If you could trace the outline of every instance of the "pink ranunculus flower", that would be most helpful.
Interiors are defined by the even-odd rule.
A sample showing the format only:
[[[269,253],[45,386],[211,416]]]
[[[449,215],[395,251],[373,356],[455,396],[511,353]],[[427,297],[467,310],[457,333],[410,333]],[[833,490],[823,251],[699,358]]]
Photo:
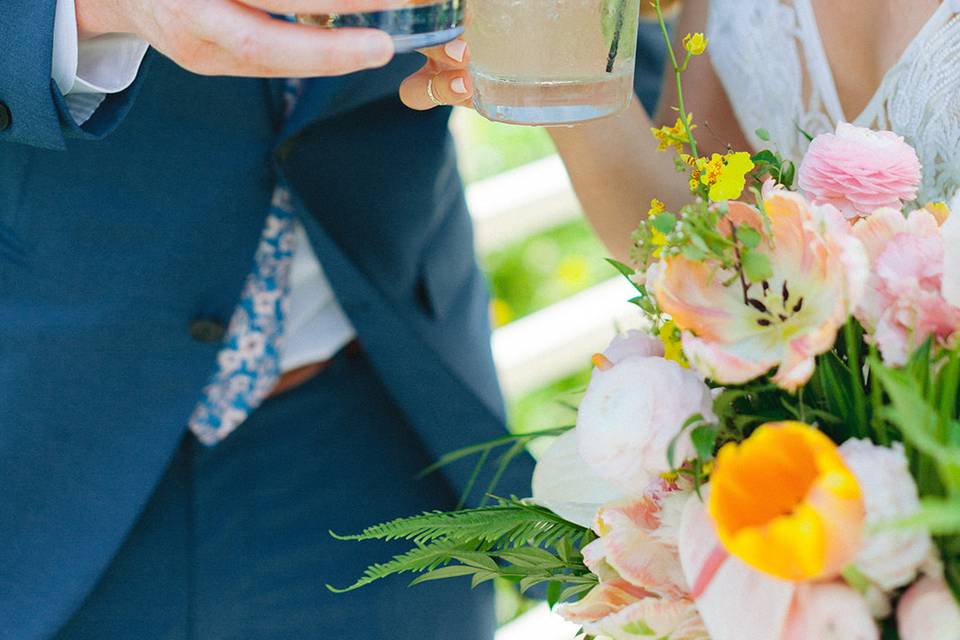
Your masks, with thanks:
[[[834,133],[819,134],[811,143],[798,171],[798,187],[816,204],[829,204],[835,206],[849,219],[866,216],[878,209],[886,207],[900,209],[906,203],[916,199],[921,178],[921,165],[915,150],[900,136],[888,131],[875,131],[841,122]]]
[[[898,629],[901,640],[960,640],[960,609],[948,586],[941,577],[928,577],[923,578],[910,587],[901,598],[897,608]]]
[[[944,238],[934,216],[926,210],[915,210],[906,217],[897,209],[880,209],[868,218],[859,221],[853,228],[854,235],[860,239],[867,251],[871,266],[871,272],[866,293],[856,311],[856,316],[876,342],[885,363],[895,366],[904,364],[912,352],[932,336],[940,346],[951,345],[960,326],[960,309],[944,298],[944,279],[945,255]]]

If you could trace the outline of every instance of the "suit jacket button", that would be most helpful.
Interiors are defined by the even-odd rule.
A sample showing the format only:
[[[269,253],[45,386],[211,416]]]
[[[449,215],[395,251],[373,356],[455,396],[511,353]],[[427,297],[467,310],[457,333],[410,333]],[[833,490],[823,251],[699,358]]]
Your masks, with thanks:
[[[227,330],[223,323],[213,319],[207,318],[198,318],[190,323],[189,332],[192,339],[198,342],[208,344],[219,343],[224,339]]]
[[[6,104],[0,101],[0,131],[4,131],[10,127],[12,123],[12,116],[10,110]]]

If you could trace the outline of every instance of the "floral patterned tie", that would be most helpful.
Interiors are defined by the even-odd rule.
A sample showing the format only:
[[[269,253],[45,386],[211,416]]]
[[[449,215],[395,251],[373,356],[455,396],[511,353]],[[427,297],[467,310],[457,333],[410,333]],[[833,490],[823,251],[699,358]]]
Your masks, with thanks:
[[[281,374],[280,361],[284,322],[289,306],[289,277],[293,257],[295,216],[291,193],[286,184],[280,181],[275,189],[265,227],[255,255],[254,268],[247,278],[240,302],[230,321],[223,346],[218,355],[216,369],[203,391],[203,396],[189,420],[189,427],[201,442],[211,446],[220,442],[238,427],[270,394]],[[292,112],[302,89],[302,81],[287,80],[283,95],[286,117]]]

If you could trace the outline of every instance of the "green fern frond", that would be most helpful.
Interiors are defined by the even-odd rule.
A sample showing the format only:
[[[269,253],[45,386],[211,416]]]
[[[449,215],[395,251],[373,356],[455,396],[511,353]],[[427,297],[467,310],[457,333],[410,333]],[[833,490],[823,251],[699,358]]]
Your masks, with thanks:
[[[447,541],[441,541],[428,545],[416,547],[402,554],[396,556],[388,562],[375,564],[367,568],[362,577],[353,584],[345,588],[337,588],[327,584],[327,589],[334,593],[344,593],[352,591],[393,575],[408,573],[419,573],[432,570],[450,563],[458,549],[457,545]]]
[[[402,518],[367,528],[361,534],[334,537],[343,540],[409,540],[420,546],[441,539],[458,543],[490,547],[521,543],[536,546],[551,546],[562,540],[568,540],[573,543],[584,543],[591,534],[587,529],[566,521],[545,509],[517,501],[502,501],[497,505],[451,512],[428,512],[417,516]]]

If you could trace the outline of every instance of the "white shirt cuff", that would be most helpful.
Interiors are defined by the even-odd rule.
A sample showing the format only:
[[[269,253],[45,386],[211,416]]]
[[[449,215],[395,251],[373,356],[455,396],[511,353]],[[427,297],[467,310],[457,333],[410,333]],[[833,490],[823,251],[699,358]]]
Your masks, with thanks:
[[[135,79],[149,44],[141,38],[132,34],[108,34],[80,42],[78,38],[74,0],[57,0],[54,34],[52,77],[65,97],[71,112],[78,124],[82,124],[91,116],[107,94],[121,92],[130,86]]]

